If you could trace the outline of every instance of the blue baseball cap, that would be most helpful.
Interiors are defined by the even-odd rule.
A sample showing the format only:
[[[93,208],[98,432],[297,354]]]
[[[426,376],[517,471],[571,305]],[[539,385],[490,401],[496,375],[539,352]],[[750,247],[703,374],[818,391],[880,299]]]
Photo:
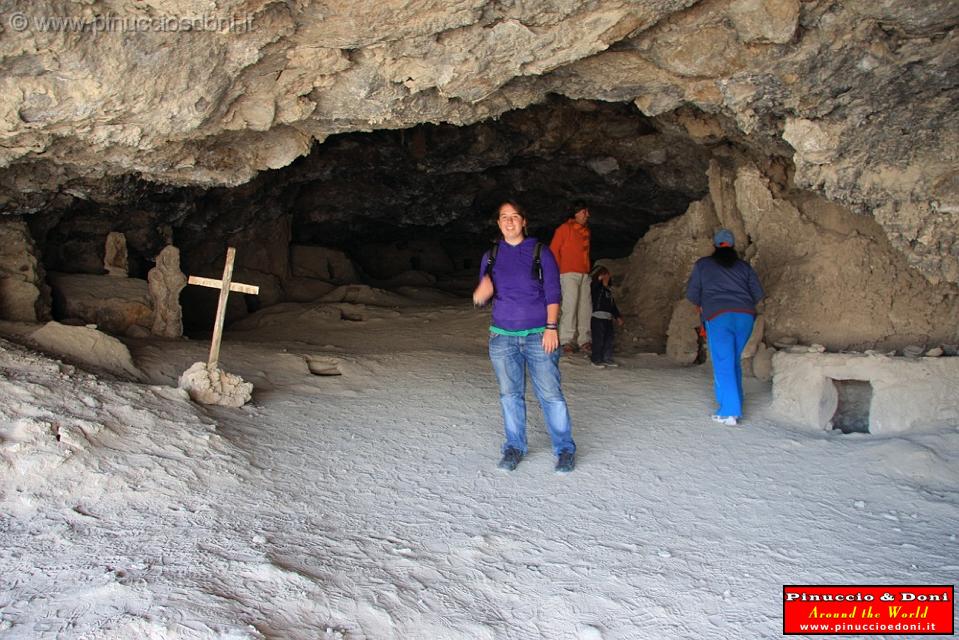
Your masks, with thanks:
[[[727,229],[719,229],[714,236],[714,246],[724,246],[735,247],[735,238],[733,232]]]

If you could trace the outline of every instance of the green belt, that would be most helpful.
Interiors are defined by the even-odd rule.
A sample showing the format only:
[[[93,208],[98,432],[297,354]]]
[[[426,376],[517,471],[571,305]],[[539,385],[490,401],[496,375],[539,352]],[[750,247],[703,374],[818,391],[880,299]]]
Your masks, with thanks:
[[[538,327],[524,330],[513,331],[502,329],[491,324],[489,331],[499,335],[521,337],[525,337],[534,334],[539,334],[545,332],[545,326]]]

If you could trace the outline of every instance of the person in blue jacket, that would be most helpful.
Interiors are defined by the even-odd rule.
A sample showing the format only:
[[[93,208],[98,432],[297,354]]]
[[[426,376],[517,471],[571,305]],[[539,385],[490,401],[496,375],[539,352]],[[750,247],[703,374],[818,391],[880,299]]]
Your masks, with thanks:
[[[479,284],[473,294],[473,302],[480,306],[493,299],[492,318],[489,330],[489,355],[498,381],[505,434],[500,468],[513,471],[527,452],[525,390],[527,369],[543,413],[554,453],[557,457],[555,472],[568,473],[574,469],[576,446],[572,438],[571,420],[560,381],[558,323],[561,299],[559,271],[556,261],[548,246],[526,236],[526,215],[516,201],[506,201],[498,207],[497,223],[503,237],[482,258]]]
[[[718,408],[713,420],[728,425],[736,425],[743,415],[743,401],[741,355],[751,334],[756,313],[756,306],[765,295],[756,273],[748,263],[740,259],[736,251],[734,234],[729,229],[721,229],[714,236],[714,254],[697,260],[687,283],[686,298],[699,308],[705,323],[707,342],[713,367],[715,392]]]

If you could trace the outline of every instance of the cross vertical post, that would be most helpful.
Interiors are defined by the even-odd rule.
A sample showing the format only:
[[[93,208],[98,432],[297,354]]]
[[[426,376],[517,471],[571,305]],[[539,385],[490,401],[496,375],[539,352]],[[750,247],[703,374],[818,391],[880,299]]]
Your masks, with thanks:
[[[208,368],[212,370],[217,367],[227,304],[230,288],[235,257],[235,247],[228,247],[226,256],[226,260],[222,277],[220,292],[217,309],[211,341],[211,347],[208,360]]]
[[[235,255],[235,248],[228,246],[222,280],[218,280],[194,276],[190,276],[188,280],[189,284],[197,285],[220,289],[218,304],[211,341],[211,345],[207,367],[211,371],[217,368],[229,292],[234,291],[258,295],[259,290],[258,286],[232,282],[232,278]]]

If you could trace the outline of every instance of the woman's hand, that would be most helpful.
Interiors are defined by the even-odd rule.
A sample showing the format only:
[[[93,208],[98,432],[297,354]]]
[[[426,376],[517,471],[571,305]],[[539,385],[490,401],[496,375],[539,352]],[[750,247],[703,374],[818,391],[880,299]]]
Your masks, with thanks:
[[[542,343],[544,350],[547,354],[551,353],[557,349],[559,345],[558,333],[558,329],[546,329],[543,334]]]
[[[492,297],[494,293],[494,288],[492,280],[489,275],[485,275],[480,281],[473,293],[473,301],[474,305],[481,306],[485,305]]]

